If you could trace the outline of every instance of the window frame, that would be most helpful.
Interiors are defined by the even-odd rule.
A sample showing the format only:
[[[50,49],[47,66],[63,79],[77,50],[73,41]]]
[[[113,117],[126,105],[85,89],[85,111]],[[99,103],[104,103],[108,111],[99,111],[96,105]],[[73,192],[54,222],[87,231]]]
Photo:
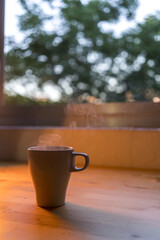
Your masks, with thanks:
[[[0,105],[3,105],[4,103],[3,84],[4,82],[4,23],[5,7],[5,0],[0,0]]]

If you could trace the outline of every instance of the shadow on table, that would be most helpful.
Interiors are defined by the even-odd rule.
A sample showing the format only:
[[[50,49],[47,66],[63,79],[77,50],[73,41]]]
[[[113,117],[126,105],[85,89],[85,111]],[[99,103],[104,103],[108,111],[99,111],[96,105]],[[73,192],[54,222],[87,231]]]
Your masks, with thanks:
[[[47,215],[53,215],[49,217],[50,221],[50,225],[54,227],[59,227],[63,229],[66,229],[78,232],[83,232],[88,234],[106,239],[106,237],[110,239],[113,238],[119,239],[120,236],[122,240],[123,239],[133,239],[138,237],[139,238],[141,236],[134,234],[130,234],[129,231],[126,231],[126,227],[129,225],[130,219],[130,218],[125,216],[117,215],[99,210],[100,209],[94,209],[89,207],[78,205],[71,203],[67,202],[66,204],[61,207],[52,209],[45,209],[43,210],[47,212]]]

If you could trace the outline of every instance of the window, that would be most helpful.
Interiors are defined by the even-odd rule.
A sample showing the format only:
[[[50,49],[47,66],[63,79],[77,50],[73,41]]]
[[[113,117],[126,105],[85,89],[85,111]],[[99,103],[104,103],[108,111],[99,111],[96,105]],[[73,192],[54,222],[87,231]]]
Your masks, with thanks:
[[[109,1],[64,1],[59,1],[60,4],[57,9],[61,9],[62,22],[58,22],[63,25],[63,29],[54,24],[56,30],[51,33],[50,28],[49,19],[54,17],[46,15],[45,11],[40,16],[40,9],[37,4],[40,0],[35,1],[20,1],[24,11],[20,16],[20,27],[23,32],[27,33],[24,43],[18,48],[12,41],[13,51],[7,57],[6,78],[15,76],[17,82],[21,81],[26,84],[26,79],[45,87],[45,89],[49,89],[52,80],[55,89],[57,88],[61,97],[60,103],[92,103],[92,110],[88,113],[87,105],[85,113],[87,118],[92,119],[97,119],[103,124],[103,117],[97,114],[98,109],[108,115],[118,119],[120,113],[122,122],[125,112],[125,117],[132,110],[132,115],[135,110],[142,112],[145,104],[134,105],[124,108],[119,105],[113,104],[106,107],[100,105],[107,102],[128,101],[150,101],[159,102],[159,76],[158,59],[160,54],[158,52],[159,36],[155,34],[158,30],[156,27],[159,20],[159,15],[148,17],[146,21],[121,37],[114,36],[111,31],[108,31],[109,26],[104,21],[105,16],[110,17],[111,23],[117,20],[122,13],[128,17],[132,16],[137,4],[136,0],[130,1],[129,5],[125,5],[126,1],[116,1],[116,4],[121,4],[121,11]],[[30,103],[35,103],[39,95],[44,96],[43,94],[35,90],[32,95],[33,86],[29,85],[27,97],[31,99]],[[148,42],[154,42],[156,50],[150,54],[146,54],[148,50]],[[72,114],[79,112],[82,117],[83,110],[76,106],[75,108],[69,107],[69,111],[72,110]],[[86,14],[74,15],[78,3],[79,5],[79,10]],[[90,29],[94,29],[94,25],[96,32],[93,40]],[[86,18],[84,23],[80,23],[80,15]],[[56,1],[46,0],[44,4],[51,4]],[[41,103],[50,103],[43,96]],[[1,30],[2,43],[3,41],[3,20]],[[1,74],[3,74],[3,61],[1,61]],[[12,65],[16,66],[16,71],[11,71]],[[95,14],[97,8],[102,15]],[[58,94],[52,89],[52,96]],[[13,90],[15,85],[10,85],[10,89]],[[19,102],[25,104],[20,97]],[[4,17],[4,10],[0,17]],[[41,51],[45,45],[45,52]],[[3,51],[0,56],[3,60]],[[142,29],[143,31],[143,36],[140,35]],[[68,41],[70,36],[73,41]],[[124,121],[125,126],[128,126],[126,121]],[[150,110],[154,106],[150,104]],[[5,1],[1,1],[2,6]],[[26,90],[28,85],[24,85]],[[120,44],[121,48],[116,47]],[[125,52],[122,47],[126,48]],[[133,120],[131,125],[134,126]],[[113,15],[109,15],[112,11]],[[131,52],[134,48],[135,52]],[[62,107],[58,106],[59,110]],[[147,38],[146,45],[144,45]]]

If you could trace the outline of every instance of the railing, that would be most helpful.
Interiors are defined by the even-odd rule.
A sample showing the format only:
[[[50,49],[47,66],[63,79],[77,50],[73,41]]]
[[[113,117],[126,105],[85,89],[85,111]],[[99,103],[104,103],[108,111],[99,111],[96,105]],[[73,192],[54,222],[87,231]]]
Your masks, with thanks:
[[[85,104],[75,104],[69,105],[59,104],[44,106],[2,106],[0,109],[0,126],[46,126],[69,127],[101,127],[99,128],[108,127],[131,127],[154,128],[160,128],[160,103],[144,102],[139,103],[133,102],[135,103],[108,103],[99,105]]]

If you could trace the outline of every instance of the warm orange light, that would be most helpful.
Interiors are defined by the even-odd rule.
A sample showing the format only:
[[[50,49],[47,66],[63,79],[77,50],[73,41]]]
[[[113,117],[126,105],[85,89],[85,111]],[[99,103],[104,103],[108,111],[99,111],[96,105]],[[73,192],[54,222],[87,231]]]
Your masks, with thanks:
[[[154,103],[159,103],[160,102],[160,98],[158,97],[154,97],[153,100]]]
[[[98,98],[93,97],[95,96],[88,96],[86,100],[87,100],[88,103],[95,104],[97,105],[102,104],[102,101]]]

